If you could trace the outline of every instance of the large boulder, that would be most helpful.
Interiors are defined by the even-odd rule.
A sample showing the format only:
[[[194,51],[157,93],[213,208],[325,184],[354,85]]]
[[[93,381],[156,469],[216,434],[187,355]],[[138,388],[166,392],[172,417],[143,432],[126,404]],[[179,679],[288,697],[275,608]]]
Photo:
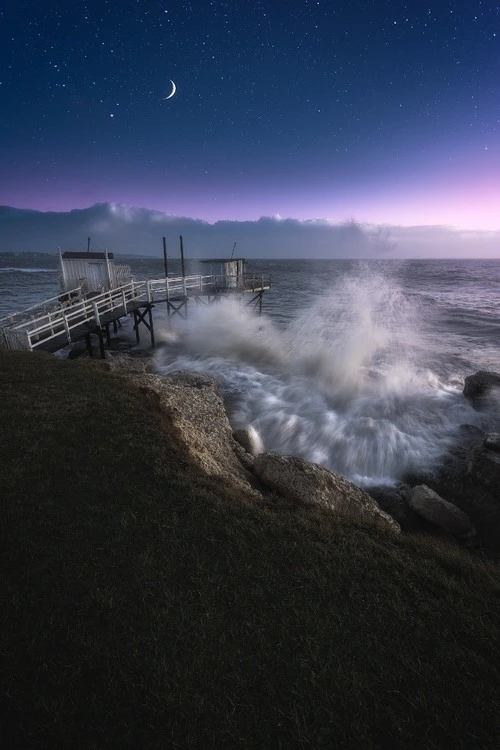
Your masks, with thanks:
[[[433,472],[422,473],[406,480],[413,486],[425,484],[445,500],[456,506],[468,516],[476,529],[482,552],[496,559],[500,559],[500,467],[499,460],[500,436],[496,434],[487,435],[477,428],[470,425],[463,425],[460,429],[460,442],[451,448],[449,453],[442,457],[442,461]],[[380,502],[381,507],[392,515],[391,510]]]
[[[243,483],[248,490],[249,475],[235,454],[232,432],[223,401],[219,393],[219,384],[215,379],[200,373],[178,371],[161,378],[164,387],[160,395],[162,406],[172,414],[178,435],[184,444],[186,450],[205,473],[214,476],[222,476],[233,481],[237,484]]]
[[[468,516],[455,505],[444,499],[427,485],[423,484],[412,488],[409,492],[407,497],[409,506],[425,519],[468,546],[474,546],[476,541],[476,531]]]
[[[219,393],[218,382],[213,378],[200,373],[185,371],[177,371],[165,376],[160,376],[144,373],[123,373],[131,376],[144,391],[154,392],[159,400],[159,406],[169,420],[169,428],[186,457],[206,475],[229,484],[247,499],[262,500],[262,496],[255,487],[256,481],[247,464],[240,459],[239,452],[244,453],[243,449],[233,440],[232,431],[223,401]]]
[[[409,507],[407,500],[407,495],[410,489],[408,485],[404,484],[397,486],[371,486],[366,488],[366,492],[372,497],[380,508],[397,522],[400,526],[402,531],[407,532],[424,532],[430,529],[431,525],[417,513]]]
[[[498,397],[498,391],[500,388],[500,374],[493,372],[481,370],[473,375],[466,377],[463,392],[464,396],[470,400],[475,408],[479,409],[487,407],[490,401],[496,396]]]
[[[254,472],[263,484],[281,495],[297,501],[322,505],[342,514],[379,525],[394,531],[401,531],[396,521],[380,509],[375,501],[365,492],[347,480],[321,466],[297,457],[273,452],[266,452],[257,455],[254,461]]]

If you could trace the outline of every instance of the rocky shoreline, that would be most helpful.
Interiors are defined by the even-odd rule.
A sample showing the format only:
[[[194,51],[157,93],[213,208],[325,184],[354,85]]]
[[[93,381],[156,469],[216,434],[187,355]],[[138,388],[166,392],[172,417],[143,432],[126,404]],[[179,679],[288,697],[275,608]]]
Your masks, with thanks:
[[[398,487],[370,487],[364,490],[340,476],[320,466],[296,457],[263,451],[257,435],[252,429],[233,432],[215,379],[198,373],[182,371],[160,376],[150,371],[148,360],[121,353],[109,356],[104,365],[134,379],[141,389],[155,394],[161,408],[169,417],[182,448],[205,474],[231,484],[245,497],[258,503],[278,497],[304,504],[326,506],[337,514],[353,517],[362,522],[374,523],[394,533],[426,533],[443,537],[498,560],[500,555],[500,433],[486,434],[471,425],[462,425],[462,441],[444,458],[438,471],[433,474],[407,477]],[[486,409],[500,387],[500,375],[482,371],[465,379],[464,394],[479,409]]]

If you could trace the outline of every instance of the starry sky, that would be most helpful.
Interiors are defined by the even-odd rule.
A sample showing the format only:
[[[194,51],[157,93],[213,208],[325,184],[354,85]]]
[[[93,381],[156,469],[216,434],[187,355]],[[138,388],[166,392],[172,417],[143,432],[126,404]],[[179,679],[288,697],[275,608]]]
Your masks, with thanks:
[[[493,0],[229,0],[50,0],[5,0],[0,11],[0,204],[46,211],[65,211],[107,201],[205,220],[255,220],[262,216],[417,225],[451,225],[471,229],[500,229],[500,3]]]

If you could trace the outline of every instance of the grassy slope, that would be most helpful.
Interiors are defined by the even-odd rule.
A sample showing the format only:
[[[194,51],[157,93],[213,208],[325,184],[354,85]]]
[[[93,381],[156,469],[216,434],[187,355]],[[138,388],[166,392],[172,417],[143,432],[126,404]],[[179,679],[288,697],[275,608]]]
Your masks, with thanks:
[[[3,731],[8,747],[320,747],[483,748],[500,746],[499,645],[500,569],[474,560],[465,553],[432,540],[392,536],[372,528],[337,522],[327,510],[312,511],[273,501],[254,506],[233,495],[231,488],[203,478],[176,448],[175,431],[159,411],[155,400],[96,364],[62,361],[47,356],[0,353],[1,408],[0,465],[2,575],[0,665]]]

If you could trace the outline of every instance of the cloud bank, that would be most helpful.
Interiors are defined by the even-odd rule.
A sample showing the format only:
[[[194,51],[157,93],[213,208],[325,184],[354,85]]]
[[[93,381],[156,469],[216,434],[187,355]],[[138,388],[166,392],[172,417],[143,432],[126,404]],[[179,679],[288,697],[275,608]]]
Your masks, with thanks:
[[[198,219],[175,216],[144,208],[136,208],[113,203],[100,203],[85,209],[77,209],[67,212],[44,212],[0,206],[0,252],[56,252],[59,246],[64,250],[85,250],[90,236],[92,250],[107,249],[121,255],[162,256],[162,236],[166,237],[169,254],[178,255],[179,235],[183,236],[187,257],[201,259],[216,256],[228,257],[236,241],[238,256],[249,258],[373,258],[387,257],[402,258],[492,258],[500,256],[500,231],[466,231],[444,226],[376,226],[352,220],[336,224],[320,219],[309,220],[275,217],[263,217],[255,221],[219,221],[213,224]]]

